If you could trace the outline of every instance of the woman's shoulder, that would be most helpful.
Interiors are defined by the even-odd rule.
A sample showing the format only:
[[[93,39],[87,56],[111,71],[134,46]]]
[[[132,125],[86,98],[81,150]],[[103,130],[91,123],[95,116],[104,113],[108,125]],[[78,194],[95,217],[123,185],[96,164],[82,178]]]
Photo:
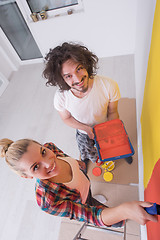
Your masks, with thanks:
[[[63,197],[67,194],[69,193],[67,192],[72,190],[68,188],[65,184],[61,183],[52,182],[52,181],[45,179],[44,180],[40,179],[36,179],[35,190],[36,194],[36,198],[39,199],[45,199],[43,198],[47,199],[45,200],[53,198],[51,199],[53,200],[55,196]]]
[[[66,154],[53,143],[52,142],[48,142],[43,145],[43,146],[49,149],[55,153],[57,157],[58,156],[66,157],[69,155]]]
[[[40,189],[40,191],[42,195],[45,194],[46,191],[48,190],[52,190],[60,187],[60,184],[55,183],[50,181],[51,180],[45,179],[36,179],[35,189],[37,193]]]
[[[62,198],[61,193],[63,192],[64,195],[63,184],[59,183],[55,183],[50,181],[51,180],[44,180],[38,179],[36,180],[35,191],[36,199],[37,203],[41,209],[47,211],[47,209],[54,205],[57,201],[57,199]]]

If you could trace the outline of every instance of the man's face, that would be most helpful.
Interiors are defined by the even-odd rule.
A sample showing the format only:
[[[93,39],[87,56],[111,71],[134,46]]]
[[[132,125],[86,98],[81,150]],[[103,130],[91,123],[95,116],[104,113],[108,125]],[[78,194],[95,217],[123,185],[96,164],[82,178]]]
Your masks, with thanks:
[[[62,73],[61,73],[64,80],[71,88],[71,90],[85,93],[88,89],[89,78],[87,70],[80,64],[70,59],[71,60],[68,60],[62,64]]]

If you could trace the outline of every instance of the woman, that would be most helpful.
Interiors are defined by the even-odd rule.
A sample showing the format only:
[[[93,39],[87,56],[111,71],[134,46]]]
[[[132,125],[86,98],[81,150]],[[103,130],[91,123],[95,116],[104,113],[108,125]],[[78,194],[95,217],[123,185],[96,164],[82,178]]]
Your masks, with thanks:
[[[90,189],[90,181],[83,171],[83,163],[72,158],[63,153],[63,152],[52,143],[47,143],[43,145],[33,140],[27,139],[22,139],[14,142],[8,139],[0,139],[1,156],[5,158],[9,166],[18,174],[22,177],[29,178],[36,178],[36,199],[38,204],[42,210],[50,214],[86,222],[98,226],[108,226],[121,227],[123,224],[123,220],[127,219],[131,219],[143,225],[148,221],[157,221],[157,216],[149,215],[144,209],[144,207],[149,207],[153,205],[151,203],[136,201],[123,203],[115,207],[109,208],[98,202],[92,197]]]

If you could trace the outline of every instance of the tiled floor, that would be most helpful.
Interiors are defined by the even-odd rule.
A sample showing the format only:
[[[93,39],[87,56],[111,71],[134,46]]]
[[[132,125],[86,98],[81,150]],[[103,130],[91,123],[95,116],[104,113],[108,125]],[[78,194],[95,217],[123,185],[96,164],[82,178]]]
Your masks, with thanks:
[[[89,228],[85,228],[84,231],[82,231],[81,237],[88,240],[98,240],[96,239],[104,240],[108,239],[111,240],[124,240],[124,228],[118,229],[108,229],[110,228],[103,230],[105,229]],[[79,231],[83,224],[78,222],[72,222],[65,219],[63,220],[62,220],[59,238],[58,240],[70,240],[75,238],[75,237]],[[126,240],[140,240],[140,238],[139,234],[136,233],[138,232],[130,233],[126,232],[128,233],[125,234]],[[132,224],[131,222],[130,225],[133,225],[133,230],[135,229],[136,230],[137,226],[134,226],[133,222]]]
[[[108,239],[111,240],[123,240],[124,232],[124,228],[118,230],[115,232],[114,230],[116,229],[104,229],[96,228],[91,226],[89,227],[84,227],[82,231],[81,230],[81,235],[82,239],[89,240],[95,240],[99,239],[104,240]],[[67,240],[74,239],[74,240],[77,238],[75,238],[77,234],[83,225],[83,223],[75,222],[77,221],[72,221],[72,223],[65,219],[64,219],[61,224],[61,229],[67,229],[67,232],[61,231],[60,229],[60,233],[59,240],[63,240],[63,239]],[[79,237],[79,234],[78,235]]]
[[[43,143],[47,141],[52,141],[64,151],[73,157],[79,159],[79,153],[75,138],[75,130],[65,125],[61,120],[58,114],[53,107],[53,97],[56,89],[53,87],[46,88],[44,80],[41,75],[43,68],[43,64],[35,64],[21,67],[19,71],[14,73],[8,87],[4,93],[0,98],[0,138],[6,137],[15,140],[22,138],[33,138]],[[1,191],[0,202],[0,239],[6,240],[10,239],[15,240],[45,240],[57,240],[61,233],[65,234],[64,240],[71,234],[74,227],[73,222],[66,223],[71,225],[71,231],[67,228],[63,227],[63,220],[61,225],[61,219],[47,214],[41,211],[36,204],[34,193],[34,181],[22,179],[9,170],[4,161],[0,161],[0,187]],[[129,98],[135,98],[134,69],[133,55],[126,56],[121,56],[104,59],[100,59],[100,66],[99,73],[111,77],[117,81],[120,87],[122,97]],[[108,199],[108,205],[111,206],[130,199],[138,199],[138,186],[133,186],[126,184],[121,184],[103,183],[94,181],[92,185],[93,193],[102,192]],[[139,240],[139,226],[132,222],[128,222],[127,227],[127,240]],[[72,240],[72,238],[67,239]]]

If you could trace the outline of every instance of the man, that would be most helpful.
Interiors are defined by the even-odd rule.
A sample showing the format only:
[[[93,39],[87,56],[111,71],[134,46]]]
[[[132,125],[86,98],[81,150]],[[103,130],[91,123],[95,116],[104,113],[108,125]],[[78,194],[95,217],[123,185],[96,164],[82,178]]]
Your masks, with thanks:
[[[86,166],[89,160],[96,162],[98,158],[98,154],[96,148],[95,149],[94,135],[92,127],[97,124],[110,120],[119,118],[118,109],[118,101],[120,98],[120,94],[118,86],[116,82],[109,78],[96,75],[98,57],[90,51],[84,46],[78,44],[65,42],[62,45],[50,50],[45,59],[46,61],[46,66],[43,74],[46,79],[48,79],[46,85],[57,86],[60,88],[56,92],[54,99],[54,105],[64,122],[68,125],[76,129],[77,129],[76,137],[81,156],[81,160],[85,162]],[[126,158],[126,160],[130,165],[132,162],[132,158]]]

